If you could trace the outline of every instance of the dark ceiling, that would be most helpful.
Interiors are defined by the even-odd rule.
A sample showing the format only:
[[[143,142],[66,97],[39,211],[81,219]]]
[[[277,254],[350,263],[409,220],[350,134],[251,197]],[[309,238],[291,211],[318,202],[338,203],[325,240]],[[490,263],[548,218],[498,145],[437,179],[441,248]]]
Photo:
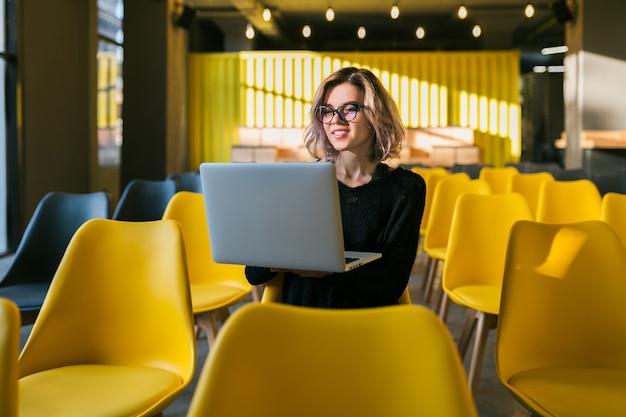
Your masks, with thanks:
[[[541,58],[539,51],[546,46],[564,45],[565,33],[563,16],[559,9],[565,7],[565,0],[555,0],[551,2],[534,2],[535,14],[531,19],[523,15],[527,0],[478,0],[461,2],[456,0],[202,0],[185,3],[196,12],[194,22],[214,24],[226,38],[240,38],[249,43],[250,49],[337,51],[450,51],[520,49],[525,60],[531,63],[546,64],[546,58]],[[247,23],[254,25],[256,38],[249,42],[243,37]],[[462,2],[470,12],[466,20],[459,20],[455,11]],[[325,21],[325,11],[330,5],[335,11],[335,20],[331,22]],[[391,19],[389,11],[395,3],[400,9],[399,19]],[[263,8],[269,8],[272,12],[272,19],[268,23],[261,18]],[[482,34],[478,39],[471,36],[471,28],[477,24],[481,26]],[[365,39],[358,39],[356,35],[358,26],[365,26],[367,33]],[[419,25],[427,31],[424,39],[417,39],[415,33]],[[310,25],[312,33],[308,39],[302,36],[303,25]]]

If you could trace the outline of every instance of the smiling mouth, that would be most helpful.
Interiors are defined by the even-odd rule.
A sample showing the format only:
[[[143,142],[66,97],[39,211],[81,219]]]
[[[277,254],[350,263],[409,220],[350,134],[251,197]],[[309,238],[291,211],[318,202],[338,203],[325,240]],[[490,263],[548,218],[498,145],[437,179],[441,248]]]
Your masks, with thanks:
[[[332,130],[331,133],[334,136],[343,136],[347,134],[348,134],[349,130],[345,129],[334,129],[336,130]]]

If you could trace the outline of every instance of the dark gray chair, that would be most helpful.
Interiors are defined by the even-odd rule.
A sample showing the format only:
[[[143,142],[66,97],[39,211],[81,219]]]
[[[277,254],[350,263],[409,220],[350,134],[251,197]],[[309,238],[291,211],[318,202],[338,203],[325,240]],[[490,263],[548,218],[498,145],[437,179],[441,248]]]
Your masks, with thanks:
[[[22,316],[22,325],[32,324],[40,309],[54,275],[69,242],[78,228],[86,221],[95,218],[108,218],[110,214],[109,196],[106,192],[78,193],[49,192],[40,200],[24,232],[8,270],[0,280],[0,298],[7,298],[13,301],[18,307]]]
[[[176,181],[178,191],[188,191],[193,192],[202,193],[201,181],[199,171],[195,170],[196,171],[183,172],[179,172],[168,175],[166,179],[170,179]]]
[[[160,220],[170,199],[177,191],[177,183],[172,179],[160,180],[132,179],[126,186],[116,206],[112,219],[126,221],[149,221]]]

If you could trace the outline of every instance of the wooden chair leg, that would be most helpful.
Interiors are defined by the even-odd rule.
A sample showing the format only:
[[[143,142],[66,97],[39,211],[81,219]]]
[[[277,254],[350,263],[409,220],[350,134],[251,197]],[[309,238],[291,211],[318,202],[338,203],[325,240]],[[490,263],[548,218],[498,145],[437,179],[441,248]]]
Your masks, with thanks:
[[[489,331],[495,328],[497,323],[497,315],[490,314],[482,312],[477,312],[477,323],[475,340],[468,375],[468,383],[470,391],[474,392],[478,384],[483,361],[486,349],[486,345]]]
[[[461,332],[457,345],[461,358],[464,359],[467,351],[468,346],[475,328],[477,311],[472,309],[467,309],[466,315]]]
[[[449,309],[450,299],[448,295],[442,289],[442,294],[440,303],[438,311],[439,318],[446,324]]]
[[[217,315],[220,314],[216,311],[210,311],[206,312],[200,313],[195,316],[196,325],[205,331],[207,336],[207,341],[209,349],[213,343],[217,334],[218,326]]]
[[[428,256],[426,261],[426,265],[425,272],[423,275],[421,286],[422,291],[426,290],[427,284],[427,279],[430,268],[433,261],[433,257]]]
[[[261,283],[260,285],[255,285],[252,290],[252,297],[254,302],[260,302],[262,298],[262,295],[264,287]]]
[[[439,259],[429,258],[426,279],[426,285],[424,291],[424,300],[427,304],[429,301],[431,296],[435,278],[436,273]]]

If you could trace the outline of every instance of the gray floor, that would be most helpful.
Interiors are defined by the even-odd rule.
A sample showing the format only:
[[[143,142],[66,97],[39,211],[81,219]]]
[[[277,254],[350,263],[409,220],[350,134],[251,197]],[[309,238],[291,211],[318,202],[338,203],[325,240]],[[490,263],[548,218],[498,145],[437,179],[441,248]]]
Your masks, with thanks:
[[[480,417],[525,417],[529,414],[515,401],[498,380],[493,359],[493,351],[495,331],[489,336],[488,349],[481,373],[481,379],[475,393],[475,397]],[[413,303],[423,304],[423,297],[421,289],[422,276],[425,269],[426,256],[419,252],[409,286]],[[195,377],[192,383],[164,413],[164,417],[185,417],[195,386]],[[451,303],[447,324],[453,336],[458,337],[465,313],[465,309]],[[196,379],[203,364],[208,351],[206,338],[200,338],[198,342],[198,357]],[[2,257],[0,261],[0,277],[10,262],[10,257]],[[30,330],[30,325],[22,328],[22,340],[26,339]]]

